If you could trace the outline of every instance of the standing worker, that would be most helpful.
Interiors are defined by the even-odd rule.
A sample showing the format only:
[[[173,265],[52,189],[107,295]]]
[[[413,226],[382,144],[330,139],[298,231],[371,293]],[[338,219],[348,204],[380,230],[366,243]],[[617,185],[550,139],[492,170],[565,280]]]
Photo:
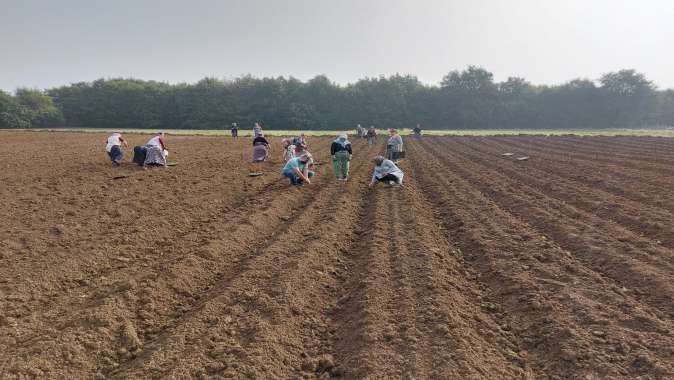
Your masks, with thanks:
[[[387,147],[386,154],[388,159],[396,163],[402,157],[403,147],[403,142],[402,138],[399,134],[396,128],[389,129],[391,137],[387,140]]]
[[[123,158],[123,154],[122,145],[125,147],[129,147],[127,141],[122,137],[121,133],[114,132],[107,140],[106,151],[113,165],[118,166],[120,165]]]
[[[374,126],[370,126],[366,134],[368,145],[372,145],[374,144],[376,140],[377,134],[376,130]]]
[[[420,124],[417,124],[413,130],[415,138],[415,139],[419,140],[421,137],[421,128]]]
[[[352,148],[351,143],[347,140],[348,136],[345,134],[341,134],[332,142],[331,149],[331,153],[333,164],[333,171],[337,179],[341,181],[347,181],[349,172],[349,163],[352,157]]]
[[[259,123],[256,122],[253,127],[254,137],[257,137],[262,134],[262,128]]]
[[[231,126],[231,135],[233,138],[237,138],[238,136],[238,127],[237,123],[232,123]]]

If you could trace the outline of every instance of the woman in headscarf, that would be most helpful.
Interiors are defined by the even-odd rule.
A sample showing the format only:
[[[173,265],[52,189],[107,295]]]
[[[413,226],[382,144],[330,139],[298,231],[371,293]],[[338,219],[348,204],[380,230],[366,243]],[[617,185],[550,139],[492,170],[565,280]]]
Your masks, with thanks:
[[[262,133],[253,139],[253,162],[258,162],[265,161],[269,154],[270,148],[268,140],[264,136]]]
[[[128,143],[122,136],[120,133],[114,132],[107,140],[106,151],[110,159],[115,166],[119,166],[123,158],[122,144],[124,147],[128,147]]]
[[[237,138],[238,136],[238,127],[237,123],[232,123],[231,126],[231,135],[233,138]]]
[[[402,182],[404,174],[393,162],[381,156],[376,156],[373,160],[375,166],[369,187],[373,187],[376,183],[381,182],[387,183],[390,185],[402,185]]]
[[[308,169],[313,161],[310,153],[305,153],[304,155],[290,159],[283,168],[282,175],[289,178],[291,184],[293,185],[302,186],[304,183],[311,184],[310,178],[316,174]]]
[[[150,139],[146,145],[146,151],[144,163],[144,166],[152,165],[163,166],[167,166],[166,158],[168,155],[168,151],[164,139],[165,139],[165,135],[162,131]]]
[[[299,157],[306,153],[308,153],[308,145],[306,141],[306,136],[305,134],[301,134],[301,135],[293,138],[293,145],[295,146],[294,157]]]
[[[331,146],[331,153],[333,165],[333,171],[337,179],[345,181],[347,180],[349,172],[349,162],[352,157],[352,150],[351,143],[347,140],[348,136],[345,134],[341,134],[333,142]]]
[[[401,153],[403,150],[403,142],[402,138],[399,134],[397,129],[391,128],[389,131],[391,136],[389,138],[387,142],[387,147],[386,154],[388,159],[392,161],[397,162],[400,157],[401,159]]]
[[[262,129],[262,128],[259,123],[256,122],[253,127],[254,137],[257,137],[263,134]]]

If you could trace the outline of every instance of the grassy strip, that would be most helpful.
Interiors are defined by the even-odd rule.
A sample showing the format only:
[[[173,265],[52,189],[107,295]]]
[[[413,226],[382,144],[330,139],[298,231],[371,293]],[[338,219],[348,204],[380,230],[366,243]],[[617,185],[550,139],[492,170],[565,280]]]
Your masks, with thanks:
[[[535,130],[499,130],[495,129],[473,130],[424,130],[423,135],[442,136],[463,136],[538,135],[554,136],[563,135],[592,136],[651,136],[674,137],[674,129],[670,128],[660,129],[600,129],[596,130],[582,129],[554,130],[539,129]],[[127,129],[115,130],[103,128],[67,128],[45,129],[37,128],[35,129],[10,129],[5,131],[42,132],[65,132],[88,133],[104,133],[119,132],[127,134],[151,134],[158,131],[149,129]],[[265,130],[265,135],[272,136],[296,136],[303,133],[309,136],[335,136],[339,134],[346,133],[353,137],[356,131],[341,131],[333,130],[329,131]],[[230,130],[202,130],[168,129],[162,131],[172,135],[217,136],[230,136]],[[253,134],[252,130],[239,130],[239,137],[249,137]],[[399,131],[403,136],[412,134],[411,129],[404,129]],[[379,135],[388,133],[384,130],[378,130]]]

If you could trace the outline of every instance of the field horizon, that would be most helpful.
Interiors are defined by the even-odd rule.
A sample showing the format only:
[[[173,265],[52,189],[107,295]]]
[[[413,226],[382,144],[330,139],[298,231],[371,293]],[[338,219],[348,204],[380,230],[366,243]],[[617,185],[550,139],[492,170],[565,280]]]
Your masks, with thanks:
[[[637,136],[674,137],[674,127],[664,127],[660,128],[627,128],[605,129],[481,129],[445,129],[423,130],[421,135],[432,136],[508,136],[527,135],[556,136],[572,135],[583,136]],[[126,129],[94,128],[73,128],[66,127],[62,128],[0,129],[0,133],[5,132],[58,132],[81,133],[108,133],[117,132],[129,134],[151,134],[162,131],[170,135],[201,136],[230,136],[230,129],[136,129],[132,128]],[[345,133],[351,137],[355,136],[355,130],[284,130],[264,129],[265,135],[278,137],[299,135],[303,133],[309,136],[334,136]],[[252,128],[239,129],[239,137],[249,137],[253,135]],[[401,135],[412,135],[412,128],[399,129]],[[387,129],[377,129],[378,134],[387,134]]]

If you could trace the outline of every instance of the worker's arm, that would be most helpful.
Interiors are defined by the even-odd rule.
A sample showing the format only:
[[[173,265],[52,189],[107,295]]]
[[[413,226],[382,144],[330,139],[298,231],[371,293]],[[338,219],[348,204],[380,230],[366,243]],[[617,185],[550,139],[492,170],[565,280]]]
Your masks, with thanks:
[[[368,186],[371,187],[372,187],[376,184],[377,180],[376,175],[376,171],[375,171],[372,176],[371,180]]]
[[[303,178],[306,182],[308,184],[312,183],[311,182],[308,174],[309,172],[309,164],[307,164],[304,169],[302,175],[303,173]]]
[[[293,172],[304,181],[306,181],[309,185],[310,183],[310,181],[308,177],[308,169],[304,168],[306,169],[303,171],[302,171],[298,168],[293,168]]]

